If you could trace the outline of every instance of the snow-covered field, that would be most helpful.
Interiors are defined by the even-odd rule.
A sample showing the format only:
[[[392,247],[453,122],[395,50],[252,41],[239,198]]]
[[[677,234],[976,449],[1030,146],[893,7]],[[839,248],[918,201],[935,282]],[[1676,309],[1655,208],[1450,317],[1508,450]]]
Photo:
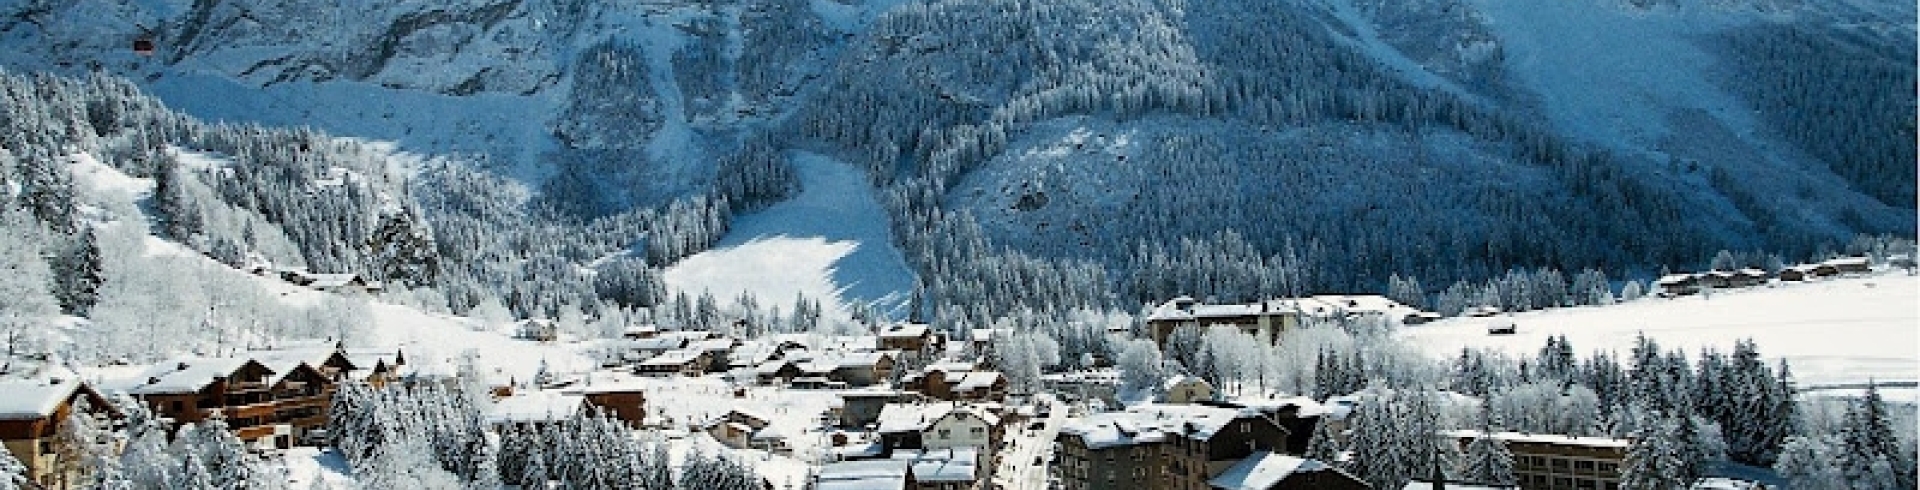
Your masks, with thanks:
[[[1564,335],[1580,354],[1604,349],[1625,355],[1640,332],[1667,349],[1682,348],[1695,358],[1702,348],[1713,347],[1726,353],[1737,339],[1753,338],[1764,357],[1787,359],[1801,388],[1838,387],[1874,381],[1893,383],[1920,381],[1920,277],[1898,272],[1883,272],[1868,276],[1803,283],[1781,283],[1745,290],[1721,290],[1709,296],[1693,296],[1671,299],[1649,298],[1613,306],[1554,309],[1510,315],[1519,328],[1515,335],[1491,336],[1484,331],[1487,319],[1456,318],[1400,330],[1408,343],[1436,356],[1454,356],[1464,347],[1491,347],[1515,355],[1533,356],[1549,336]],[[1889,396],[1911,400],[1915,392],[1909,388],[1890,391]]]
[[[728,235],[711,250],[690,257],[669,268],[664,275],[669,287],[696,295],[705,290],[724,300],[749,291],[763,304],[787,306],[798,293],[821,301],[829,315],[846,312],[845,305],[869,303],[884,311],[900,306],[912,288],[914,275],[892,243],[884,211],[863,175],[851,166],[816,154],[795,152],[790,159],[803,187],[797,196],[756,213],[735,218]]]

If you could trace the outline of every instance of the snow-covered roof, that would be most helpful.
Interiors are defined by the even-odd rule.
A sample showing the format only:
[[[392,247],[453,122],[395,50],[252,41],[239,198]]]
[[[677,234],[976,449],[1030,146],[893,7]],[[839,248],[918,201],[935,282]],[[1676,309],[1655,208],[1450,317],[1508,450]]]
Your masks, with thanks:
[[[969,338],[974,342],[990,342],[995,334],[1006,333],[1010,333],[1012,329],[1000,328],[978,328],[969,330]]]
[[[963,372],[974,371],[977,367],[976,363],[961,361],[943,361],[930,364],[923,369],[923,372]]]
[[[662,336],[657,337],[633,340],[629,345],[632,349],[643,350],[662,351],[682,348],[689,343],[683,338]]]
[[[963,378],[956,383],[954,389],[960,391],[967,391],[985,388],[989,388],[1003,378],[1002,374],[996,371],[976,371],[963,374]]]
[[[247,358],[182,358],[159,363],[150,368],[140,376],[143,382],[126,390],[131,395],[195,393],[212,383],[216,377],[228,377],[252,360]]]
[[[878,432],[883,433],[917,432],[925,429],[953,407],[951,401],[927,404],[885,404],[877,418]]]
[[[704,340],[714,337],[714,332],[693,330],[682,330],[680,331],[673,331],[659,332],[658,338],[670,338],[677,339],[689,342]]]
[[[1582,437],[1554,434],[1534,434],[1511,432],[1496,432],[1491,435],[1498,440],[1509,443],[1515,442],[1560,445],[1624,449],[1631,447],[1632,442],[1625,439],[1620,439],[1596,437]],[[1481,432],[1473,430],[1452,430],[1441,432],[1446,436],[1463,439],[1471,439],[1481,437]]]
[[[1296,407],[1296,417],[1314,417],[1324,415],[1330,411],[1327,407],[1309,397],[1301,396],[1294,397],[1268,398],[1248,397],[1234,400],[1230,402],[1240,406],[1259,409],[1263,411],[1278,411],[1289,406]]]
[[[1243,417],[1260,417],[1257,409],[1237,409],[1198,405],[1179,405],[1148,404],[1131,407],[1126,411],[1101,413],[1084,418],[1063,428],[1061,433],[1080,437],[1087,446],[1095,449],[1134,444],[1162,442],[1170,435],[1183,434],[1193,439],[1206,440],[1233,421]]]
[[[888,459],[838,462],[821,466],[816,476],[815,490],[901,490],[905,488],[907,476],[911,465],[910,461]]]
[[[584,383],[574,385],[562,390],[563,394],[583,395],[617,393],[644,393],[647,389],[649,384],[647,379],[616,372],[610,373],[603,372],[599,373],[590,373]]]
[[[1517,487],[1507,486],[1491,486],[1453,482],[1450,481],[1443,484],[1443,488],[1450,490],[1512,490]],[[1434,482],[1416,479],[1408,482],[1401,490],[1431,490],[1435,488]]]
[[[308,274],[307,277],[311,280],[310,287],[321,289],[342,287],[361,280],[360,276],[356,274],[347,273],[343,274]]]
[[[752,433],[749,440],[762,441],[770,441],[783,440],[788,436],[776,429],[774,425],[770,424]]]
[[[1673,285],[1690,283],[1696,280],[1697,276],[1693,274],[1683,274],[1671,274],[1663,276],[1655,281],[1657,285]]]
[[[1330,470],[1331,468],[1322,462],[1269,452],[1257,452],[1238,462],[1207,482],[1212,488],[1227,490],[1269,490],[1293,474]]]
[[[928,325],[916,323],[902,323],[892,325],[880,333],[880,337],[885,338],[915,338],[927,335],[930,329]]]
[[[1183,302],[1180,298],[1162,304],[1149,314],[1147,321],[1186,321],[1219,318],[1249,317],[1264,314],[1277,314],[1280,312],[1270,309],[1270,303],[1238,304],[1200,304]]]
[[[776,373],[781,369],[791,363],[784,360],[773,360],[761,363],[755,366],[752,370],[757,374],[763,374],[770,375]]]
[[[721,338],[690,342],[686,349],[690,350],[711,352],[714,351],[725,351],[733,349],[733,344],[731,339]]]
[[[1823,265],[1842,266],[1863,266],[1869,264],[1869,259],[1865,257],[1859,257],[1840,257],[1827,260],[1822,262]]]
[[[1316,295],[1295,301],[1299,309],[1306,312],[1323,313],[1344,312],[1348,314],[1373,314],[1403,316],[1421,311],[1380,295]]]
[[[544,391],[533,391],[497,400],[488,414],[488,421],[495,424],[504,423],[551,422],[566,419],[578,412],[585,404],[583,395]]]
[[[52,415],[64,401],[70,399],[82,385],[74,376],[56,378],[44,377],[33,379],[17,379],[0,381],[0,420],[20,420],[44,418]]]
[[[683,349],[668,351],[640,363],[641,366],[680,366],[694,361],[698,359],[702,352],[690,349]]]
[[[1167,391],[1171,391],[1183,384],[1197,383],[1208,386],[1210,390],[1212,385],[1203,379],[1182,374],[1178,374],[1170,377],[1164,382],[1162,388]]]
[[[877,442],[872,443],[854,444],[842,447],[833,448],[831,452],[840,460],[875,458],[880,456],[885,453],[885,448],[884,444]]]
[[[1762,488],[1761,484],[1752,481],[1735,479],[1720,477],[1697,479],[1689,488],[1689,490],[1752,490]]]
[[[972,447],[959,447],[954,448],[927,450],[910,453],[896,453],[893,459],[910,461],[914,480],[922,482],[964,482],[973,481],[978,478],[978,465],[979,449]]]

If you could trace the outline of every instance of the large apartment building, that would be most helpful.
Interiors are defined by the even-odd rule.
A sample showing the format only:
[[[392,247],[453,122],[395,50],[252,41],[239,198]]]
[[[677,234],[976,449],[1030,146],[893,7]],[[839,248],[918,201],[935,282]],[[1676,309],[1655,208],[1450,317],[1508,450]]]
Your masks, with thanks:
[[[1633,442],[1623,439],[1582,437],[1548,434],[1527,434],[1511,432],[1496,432],[1490,436],[1504,443],[1514,459],[1517,482],[1521,488],[1533,490],[1618,490],[1622,464]],[[1479,431],[1451,431],[1445,434],[1459,440],[1462,447],[1483,435]]]
[[[1178,329],[1220,326],[1233,326],[1248,334],[1277,340],[1280,333],[1298,327],[1305,318],[1328,320],[1382,319],[1407,324],[1415,324],[1437,319],[1439,315],[1407,306],[1378,295],[1317,295],[1311,297],[1271,299],[1247,304],[1207,304],[1190,297],[1179,297],[1163,303],[1150,312],[1146,321],[1150,335],[1160,345],[1164,346],[1166,338]]]
[[[1213,487],[1209,481],[1255,455],[1288,452],[1290,431],[1278,422],[1274,413],[1259,409],[1200,405],[1143,405],[1121,412],[1095,414],[1064,427],[1056,439],[1054,470],[1066,490],[1085,490],[1126,488],[1140,490],[1205,490]]]

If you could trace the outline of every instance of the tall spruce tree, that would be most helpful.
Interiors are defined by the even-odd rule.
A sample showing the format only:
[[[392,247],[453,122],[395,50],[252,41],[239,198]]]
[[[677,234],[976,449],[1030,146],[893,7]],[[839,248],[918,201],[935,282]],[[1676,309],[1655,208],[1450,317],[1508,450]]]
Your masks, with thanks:
[[[1484,405],[1480,408],[1478,429],[1481,436],[1475,438],[1466,448],[1465,463],[1461,471],[1460,479],[1467,482],[1496,486],[1511,486],[1517,484],[1513,457],[1505,444],[1494,437],[1496,426],[1491,408]]]

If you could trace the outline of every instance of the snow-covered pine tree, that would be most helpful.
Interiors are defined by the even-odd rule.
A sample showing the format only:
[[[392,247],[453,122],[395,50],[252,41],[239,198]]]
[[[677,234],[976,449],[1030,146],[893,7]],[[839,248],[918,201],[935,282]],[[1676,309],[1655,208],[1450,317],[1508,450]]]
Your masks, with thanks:
[[[54,275],[54,294],[64,313],[85,317],[98,300],[99,289],[104,281],[102,259],[96,236],[91,226],[83,226],[71,237],[65,240],[61,252],[48,258]]]
[[[1330,422],[1323,418],[1316,420],[1304,457],[1310,459],[1332,464],[1339,463],[1339,456],[1344,450]]]
[[[1786,438],[1777,461],[1773,466],[1775,472],[1790,483],[1791,487],[1798,490],[1846,490],[1850,488],[1843,470],[1844,464],[1839,458],[1840,444],[1831,437],[1815,436],[1795,436]]]
[[[1902,449],[1894,433],[1885,403],[1875,383],[1870,382],[1864,395],[1849,405],[1842,429],[1842,451],[1843,468],[1848,479],[1857,482],[1873,482],[1888,477],[1897,485],[1893,488],[1911,488],[1914,478],[1914,464],[1906,460],[1908,452]],[[1886,475],[1882,475],[1873,465],[1883,459],[1887,465]]]
[[[1402,443],[1402,422],[1395,410],[1393,396],[1383,388],[1376,386],[1366,390],[1350,417],[1352,432],[1347,446],[1352,454],[1347,469],[1374,488],[1400,488],[1414,476],[1405,465],[1408,459],[1405,453],[1406,445]]]
[[[1467,482],[1495,486],[1511,486],[1517,484],[1514,468],[1513,456],[1503,443],[1493,436],[1496,426],[1491,408],[1484,405],[1480,408],[1478,428],[1480,436],[1475,438],[1466,448],[1463,467],[1460,472],[1460,479]]]
[[[528,445],[528,451],[526,455],[522,474],[519,479],[520,487],[531,489],[543,489],[548,487],[547,483],[550,479],[547,462],[539,444]]]
[[[654,440],[648,442],[646,450],[644,478],[640,480],[644,488],[665,489],[674,487],[673,470],[670,464],[670,456],[666,441]]]
[[[1640,437],[1629,449],[1621,469],[1620,490],[1668,490],[1685,488],[1689,482],[1684,475],[1687,470],[1681,451],[1677,423],[1671,419],[1658,419],[1642,425]]]
[[[27,474],[28,470],[26,466],[12,455],[11,451],[5,450],[0,450],[0,490],[21,490],[35,487],[34,483],[29,480]]]
[[[1442,416],[1436,404],[1437,391],[1423,389],[1404,391],[1395,397],[1397,417],[1400,421],[1397,443],[1403,447],[1400,451],[1401,457],[1405,458],[1401,465],[1405,470],[1408,478],[1437,476],[1446,477],[1459,463],[1458,447],[1441,433]]]
[[[197,451],[187,451],[182,454],[178,464],[177,476],[173,480],[178,486],[173,488],[192,489],[215,489],[214,479],[208,468],[203,464]]]
[[[434,284],[439,278],[440,261],[432,235],[412,209],[404,209],[386,214],[380,218],[380,224],[373,230],[368,239],[369,257],[380,280],[410,287],[419,287]]]

